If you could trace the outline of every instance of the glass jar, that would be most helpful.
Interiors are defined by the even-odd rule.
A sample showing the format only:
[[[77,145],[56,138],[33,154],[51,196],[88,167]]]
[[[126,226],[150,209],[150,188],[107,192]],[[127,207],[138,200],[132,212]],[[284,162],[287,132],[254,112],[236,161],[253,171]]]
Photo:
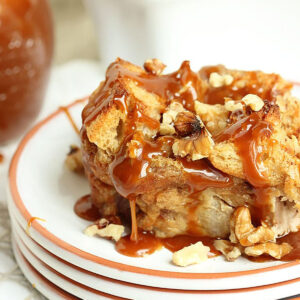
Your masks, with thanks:
[[[46,0],[1,0],[0,3],[0,145],[6,143],[22,135],[36,117],[40,110],[42,105],[48,80],[53,52],[53,26],[50,8]]]

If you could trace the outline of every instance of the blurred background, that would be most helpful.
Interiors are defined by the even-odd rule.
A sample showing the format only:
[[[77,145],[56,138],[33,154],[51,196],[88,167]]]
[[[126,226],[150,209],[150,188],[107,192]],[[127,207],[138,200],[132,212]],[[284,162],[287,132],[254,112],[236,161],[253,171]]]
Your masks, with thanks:
[[[55,36],[54,64],[58,65],[74,59],[98,59],[97,42],[94,27],[91,19],[86,9],[82,0],[49,0],[53,13]]]
[[[54,15],[56,40],[54,64],[60,64],[73,59],[100,59],[104,67],[117,56],[124,58],[139,64],[149,57],[156,57],[161,59],[172,69],[177,68],[182,60],[186,59],[191,60],[193,67],[197,69],[203,65],[221,63],[233,68],[248,69],[260,69],[270,72],[278,72],[287,77],[295,79],[300,78],[300,0],[266,0],[262,1],[214,0],[207,1],[201,0],[101,0],[50,0]]]

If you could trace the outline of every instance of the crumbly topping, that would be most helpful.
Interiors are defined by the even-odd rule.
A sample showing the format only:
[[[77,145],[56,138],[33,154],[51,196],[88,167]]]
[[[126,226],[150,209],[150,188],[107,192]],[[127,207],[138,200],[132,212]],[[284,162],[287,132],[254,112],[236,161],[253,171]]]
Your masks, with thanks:
[[[83,173],[84,171],[83,165],[82,162],[82,155],[81,150],[78,146],[74,145],[70,145],[70,150],[65,160],[65,165],[70,171],[78,173]]]
[[[125,228],[123,225],[109,223],[109,221],[103,218],[101,219],[100,219],[98,224],[91,225],[86,228],[84,232],[86,235],[91,236],[98,235],[101,237],[112,239],[116,241],[118,241],[121,237],[124,232]]]
[[[215,72],[213,72],[212,74],[211,72],[209,79],[209,83],[212,87],[216,88],[221,87],[225,85],[226,86],[230,85],[233,81],[233,77],[231,75],[227,74],[221,75]]]
[[[202,242],[198,242],[194,244],[193,244],[173,253],[173,255],[172,260],[175,265],[180,266],[186,266],[199,263],[204,261],[208,259],[208,254],[210,250],[210,248],[206,246],[203,245]]]

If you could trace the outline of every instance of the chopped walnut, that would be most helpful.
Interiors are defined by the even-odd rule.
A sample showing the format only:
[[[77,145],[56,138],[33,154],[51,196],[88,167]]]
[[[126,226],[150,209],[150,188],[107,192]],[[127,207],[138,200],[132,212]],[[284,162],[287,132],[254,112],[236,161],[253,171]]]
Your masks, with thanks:
[[[186,156],[190,156],[192,160],[198,160],[203,158],[208,157],[212,150],[214,145],[214,141],[213,141],[209,132],[204,128],[201,133],[191,137],[179,139],[177,139],[174,143],[172,147],[173,152],[175,156],[185,157]]]
[[[160,75],[163,71],[165,69],[166,65],[162,63],[159,59],[153,58],[155,59],[150,59],[146,60],[144,64],[144,68],[146,71],[147,72],[156,75]]]
[[[291,246],[287,243],[278,244],[270,242],[266,242],[268,243],[264,243],[248,247],[245,248],[245,254],[249,256],[255,256],[253,257],[259,256],[263,254],[267,254],[277,259],[281,259],[281,258],[289,253],[290,253],[293,248],[292,246]]]
[[[112,239],[116,241],[118,241],[121,237],[124,232],[125,229],[123,225],[109,223],[109,220],[103,218],[99,220],[98,224],[94,224],[89,226],[85,229],[84,233],[89,236],[99,235],[99,236]]]
[[[225,108],[226,110],[231,112],[239,110],[243,110],[243,104],[240,102],[232,101],[234,100],[230,100],[225,102]]]
[[[235,211],[231,217],[230,223],[230,227],[231,231],[230,238],[231,242],[235,243],[239,242],[243,246],[251,246],[257,243],[263,243],[271,241],[275,241],[276,235],[274,231],[266,226],[263,222],[262,225],[256,228],[252,225],[250,213],[249,208],[245,207],[238,207]]]
[[[172,260],[175,265],[180,266],[186,266],[199,263],[204,261],[208,259],[208,254],[210,250],[210,248],[206,246],[203,245],[202,242],[198,242],[194,244],[193,244],[173,253],[173,255]]]
[[[192,112],[187,111],[185,112],[181,112],[177,114],[174,124],[174,126],[178,135],[182,137],[188,136],[198,132],[199,134],[204,129],[204,125],[200,119],[200,118],[193,114]]]
[[[70,150],[65,160],[65,164],[68,169],[73,172],[79,173],[83,173],[84,171],[83,165],[82,162],[82,156],[81,151],[79,147],[75,145],[71,145],[70,148]]]
[[[174,122],[178,114],[178,113],[186,111],[182,105],[180,103],[176,102],[172,102],[163,115],[162,122],[160,125],[160,134],[163,135],[171,135],[175,134]]]
[[[221,75],[215,72],[213,72],[212,74],[211,72],[209,79],[209,83],[212,87],[216,88],[224,86],[226,86],[230,85],[233,81],[233,77],[230,75],[229,74]]]
[[[258,96],[253,94],[249,94],[245,96],[244,96],[241,101],[245,103],[245,105],[250,107],[253,111],[257,111],[261,110],[264,105],[264,101]]]
[[[233,261],[238,258],[242,254],[240,248],[226,240],[215,240],[214,243],[214,247],[222,253],[228,261]]]

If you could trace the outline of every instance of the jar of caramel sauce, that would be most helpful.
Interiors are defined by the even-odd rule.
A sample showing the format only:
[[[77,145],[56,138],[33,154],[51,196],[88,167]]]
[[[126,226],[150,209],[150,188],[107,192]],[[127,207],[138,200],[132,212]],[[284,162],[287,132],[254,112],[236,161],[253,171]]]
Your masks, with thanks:
[[[0,3],[0,145],[7,143],[22,135],[36,117],[40,110],[42,105],[48,80],[53,52],[53,26],[50,8],[46,0],[1,0]]]

